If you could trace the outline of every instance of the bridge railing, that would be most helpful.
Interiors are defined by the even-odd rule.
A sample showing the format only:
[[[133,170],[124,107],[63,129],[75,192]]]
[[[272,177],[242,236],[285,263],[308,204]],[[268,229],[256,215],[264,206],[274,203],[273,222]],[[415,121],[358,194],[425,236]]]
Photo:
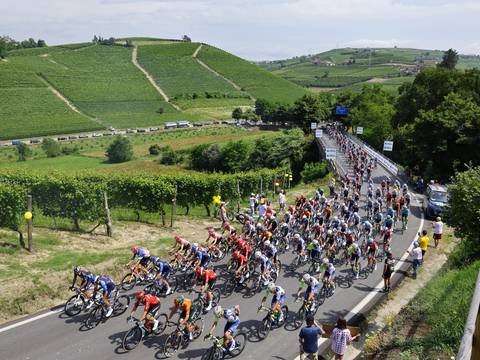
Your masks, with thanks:
[[[331,171],[343,177],[347,175],[347,170],[340,164],[336,162],[338,161],[332,160],[327,160],[328,163]],[[320,152],[323,158],[326,158],[326,147],[327,147],[323,140],[323,138],[315,138],[316,142]]]
[[[479,314],[480,302],[480,271],[477,277],[475,290],[472,299],[467,319],[465,325],[464,334],[459,349],[456,359],[459,360],[473,360],[480,359],[480,318]]]

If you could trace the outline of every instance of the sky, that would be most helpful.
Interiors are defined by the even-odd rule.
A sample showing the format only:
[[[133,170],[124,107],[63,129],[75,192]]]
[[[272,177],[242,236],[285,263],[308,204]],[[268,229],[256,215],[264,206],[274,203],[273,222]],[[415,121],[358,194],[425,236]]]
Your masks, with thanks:
[[[7,35],[17,40],[31,37],[44,39],[50,45],[90,41],[95,33],[107,37],[145,36],[167,38],[179,38],[185,34],[197,41],[214,45],[249,60],[271,60],[316,53],[340,47],[406,47],[443,50],[453,48],[464,54],[480,54],[480,0],[174,0],[0,0],[0,35]]]

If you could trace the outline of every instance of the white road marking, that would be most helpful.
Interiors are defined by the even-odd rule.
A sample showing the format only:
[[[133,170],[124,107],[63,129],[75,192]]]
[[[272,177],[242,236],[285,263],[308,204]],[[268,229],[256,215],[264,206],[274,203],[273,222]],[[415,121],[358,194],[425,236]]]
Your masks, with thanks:
[[[58,309],[54,310],[35,316],[19,322],[13,324],[2,328],[0,328],[0,333],[4,332],[29,323],[46,317],[60,312],[63,311],[63,307]]]

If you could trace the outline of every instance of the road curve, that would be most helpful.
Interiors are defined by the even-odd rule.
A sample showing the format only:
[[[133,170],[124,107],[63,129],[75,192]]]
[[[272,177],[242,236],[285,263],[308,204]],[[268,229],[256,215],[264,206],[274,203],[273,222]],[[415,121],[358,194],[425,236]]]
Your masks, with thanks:
[[[130,326],[125,322],[126,314],[112,319],[90,331],[80,331],[83,317],[69,318],[59,312],[19,326],[0,329],[0,359],[17,360],[33,359],[38,360],[50,360],[55,359],[68,360],[93,359],[97,360],[118,359],[163,359],[161,347],[167,334],[148,338],[130,353],[124,353],[121,347],[121,339]],[[239,359],[294,359],[298,353],[298,331],[288,331],[284,329],[274,329],[264,341],[258,341],[255,330],[265,313],[257,314],[256,310],[263,294],[258,294],[251,298],[245,298],[240,294],[234,294],[220,303],[225,307],[241,304],[241,327],[249,336],[249,342]],[[316,317],[321,323],[333,323],[338,315],[353,317],[352,309],[363,313],[383,296],[376,287],[381,279],[382,265],[366,279],[356,280],[350,288],[340,286],[333,297],[327,299],[318,311]],[[400,259],[410,245],[418,230],[421,220],[421,209],[418,203],[413,199],[408,231],[397,231],[391,248],[395,258]],[[298,287],[298,274],[283,270],[277,282],[287,290],[287,301],[290,311],[296,311],[300,305],[293,302],[293,295]],[[174,359],[199,359],[211,343],[202,341],[203,335],[187,348],[180,351]],[[388,173],[380,166],[372,172],[375,183],[379,183]],[[161,312],[166,312],[174,298],[170,297],[162,301]],[[341,267],[336,269],[340,280],[347,272],[346,267]],[[204,317],[206,328],[211,327],[212,315],[208,314]],[[283,264],[289,264],[292,257],[290,253],[281,257]],[[409,262],[404,262],[399,273],[406,270]],[[359,306],[365,298],[370,301],[364,306]],[[336,146],[332,140],[327,138],[329,145]],[[395,281],[400,280],[401,276],[396,274]],[[221,322],[219,329],[224,328]],[[299,270],[305,271],[306,267]]]

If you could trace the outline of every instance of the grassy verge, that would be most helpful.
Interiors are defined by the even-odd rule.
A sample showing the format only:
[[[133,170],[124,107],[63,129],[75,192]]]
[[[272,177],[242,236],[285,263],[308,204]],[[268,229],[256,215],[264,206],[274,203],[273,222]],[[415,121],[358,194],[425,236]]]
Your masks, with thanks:
[[[456,353],[462,337],[465,323],[474,289],[477,276],[480,266],[480,260],[467,266],[459,268],[452,268],[447,265],[442,268],[401,312],[388,324],[387,329],[372,337],[367,340],[364,349],[366,353],[375,354],[375,359],[448,359]],[[421,271],[428,271],[427,267]]]

